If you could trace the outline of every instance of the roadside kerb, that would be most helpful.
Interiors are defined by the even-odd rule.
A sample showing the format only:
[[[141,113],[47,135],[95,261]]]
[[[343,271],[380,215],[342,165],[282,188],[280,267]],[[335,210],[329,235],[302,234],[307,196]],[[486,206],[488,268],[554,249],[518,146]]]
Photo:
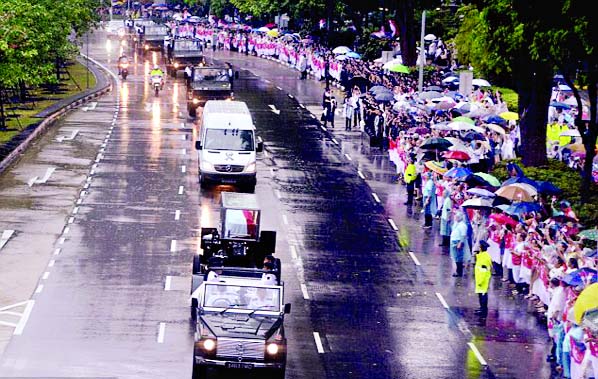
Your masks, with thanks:
[[[89,57],[89,61],[95,66],[89,66],[98,83],[91,93],[85,94],[80,93],[72,97],[72,101],[49,115],[34,129],[34,131],[0,162],[0,174],[8,169],[30,145],[37,138],[44,132],[59,118],[71,110],[93,99],[103,95],[112,90],[112,81],[108,79],[108,75],[105,73],[103,68],[94,60]]]

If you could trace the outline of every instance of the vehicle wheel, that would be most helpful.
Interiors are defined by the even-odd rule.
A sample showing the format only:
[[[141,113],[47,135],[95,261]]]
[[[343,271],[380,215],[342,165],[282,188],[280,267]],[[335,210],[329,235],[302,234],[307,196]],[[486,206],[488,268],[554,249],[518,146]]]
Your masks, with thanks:
[[[159,95],[159,88],[156,88],[155,91],[155,96],[158,97]]]
[[[199,254],[195,254],[193,258],[193,267],[192,272],[193,274],[197,274],[201,273],[201,259]]]
[[[270,371],[272,372],[267,376],[268,378],[275,379],[284,379],[285,377],[286,372],[286,368],[282,368],[284,369]]]
[[[255,191],[255,187],[256,185],[254,182],[253,184],[249,184],[244,186],[243,188],[243,192],[252,193],[256,192]]]
[[[200,188],[203,189],[208,189],[208,182],[204,179],[202,174],[199,174],[199,180]]]
[[[192,379],[203,379],[207,378],[207,372],[206,367],[201,366],[199,365],[195,365],[194,363],[193,370]]]
[[[196,299],[192,299],[192,304],[190,308],[190,316],[192,321],[196,321],[197,317],[197,301]]]

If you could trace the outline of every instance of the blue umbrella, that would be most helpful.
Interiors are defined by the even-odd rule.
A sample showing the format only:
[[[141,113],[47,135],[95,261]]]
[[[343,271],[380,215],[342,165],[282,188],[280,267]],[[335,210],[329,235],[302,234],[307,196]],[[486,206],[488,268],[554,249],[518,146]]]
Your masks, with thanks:
[[[567,110],[571,109],[571,106],[568,104],[562,102],[558,102],[554,101],[550,103],[550,106],[554,107],[558,109],[562,109]]]
[[[497,115],[491,115],[484,118],[484,121],[487,123],[502,125],[506,125],[507,121],[503,118]]]
[[[361,55],[355,52],[352,51],[345,54],[348,57],[356,59],[360,59],[361,57]]]
[[[585,285],[598,282],[598,271],[590,268],[585,267],[572,272],[566,275],[563,279],[564,282],[570,285],[575,287],[581,285]]]
[[[538,186],[537,188],[539,193],[547,195],[558,195],[563,192],[562,191],[562,190],[549,181],[538,181]]]
[[[504,186],[517,183],[523,183],[528,184],[534,187],[534,188],[539,189],[539,186],[537,182],[531,179],[524,176],[515,176],[517,177],[512,177],[508,179],[502,183],[502,186]]]
[[[533,202],[515,202],[503,211],[506,213],[512,215],[520,216],[525,213],[535,212],[539,212],[541,210],[541,206],[537,203]]]
[[[467,190],[467,193],[477,196],[485,198],[492,198],[496,197],[496,194],[486,189],[480,188],[471,188]]]
[[[457,179],[462,179],[468,177],[472,172],[469,168],[461,167],[454,167],[445,173],[444,176],[447,177]]]
[[[380,91],[389,91],[391,90],[386,87],[381,85],[375,85],[369,89],[369,92],[374,93],[376,93]]]
[[[392,92],[380,92],[375,95],[375,99],[376,101],[385,102],[389,102],[394,100],[394,96]]]

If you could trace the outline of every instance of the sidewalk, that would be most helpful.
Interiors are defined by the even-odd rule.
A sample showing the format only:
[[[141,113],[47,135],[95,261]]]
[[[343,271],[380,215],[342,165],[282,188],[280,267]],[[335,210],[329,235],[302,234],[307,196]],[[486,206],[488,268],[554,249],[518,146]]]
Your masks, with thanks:
[[[481,354],[486,358],[494,375],[501,378],[551,378],[550,365],[543,360],[551,349],[544,321],[536,317],[530,304],[521,297],[514,297],[508,288],[497,278],[493,276],[489,298],[490,313],[486,319],[481,319],[473,313],[478,306],[478,299],[474,292],[473,269],[468,269],[464,278],[455,279],[451,276],[453,264],[446,249],[438,246],[440,239],[437,220],[432,229],[424,230],[421,207],[407,207],[402,204],[406,199],[406,191],[404,186],[396,182],[395,169],[388,156],[388,152],[370,147],[367,139],[360,131],[345,131],[344,119],[338,111],[333,126],[325,129],[331,141],[339,146],[342,155],[356,168],[357,173],[371,189],[372,200],[380,204],[386,217],[393,220],[398,227],[402,241],[407,241],[406,252],[410,252],[414,265],[420,266],[424,282],[434,284],[437,295],[444,300],[449,308],[448,312],[456,319],[464,335],[479,344]],[[268,84],[287,93],[308,110],[323,129],[319,120],[322,113],[321,105],[325,84],[311,79],[299,81],[299,72],[276,61],[243,55],[228,51],[218,51],[209,55],[216,59],[231,62],[236,70],[247,70],[261,78]],[[340,105],[345,94],[337,88],[331,87]]]

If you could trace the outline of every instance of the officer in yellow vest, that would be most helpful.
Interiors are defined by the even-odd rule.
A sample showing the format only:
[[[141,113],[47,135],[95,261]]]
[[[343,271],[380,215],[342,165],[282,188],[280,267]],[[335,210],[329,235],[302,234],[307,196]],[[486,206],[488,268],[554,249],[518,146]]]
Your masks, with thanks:
[[[410,157],[409,162],[405,170],[404,177],[405,182],[407,187],[408,200],[403,204],[408,205],[412,205],[414,196],[415,185],[415,181],[417,177],[417,172],[416,167],[414,163],[414,157]]]
[[[478,295],[479,299],[480,308],[474,312],[482,316],[486,316],[488,312],[488,291],[491,274],[492,260],[490,255],[487,251],[489,244],[483,240],[479,242],[479,251],[476,255],[475,260],[474,279],[475,277],[475,291]]]

